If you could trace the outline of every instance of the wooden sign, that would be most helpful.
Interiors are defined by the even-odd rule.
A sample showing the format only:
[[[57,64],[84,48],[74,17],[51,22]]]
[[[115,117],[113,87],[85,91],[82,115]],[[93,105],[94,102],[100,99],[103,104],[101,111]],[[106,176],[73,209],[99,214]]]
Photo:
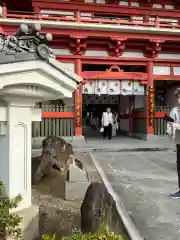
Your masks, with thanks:
[[[76,91],[76,100],[75,105],[76,121],[76,127],[81,127],[82,125],[82,99],[81,88],[78,88]]]
[[[155,98],[154,94],[154,90],[153,86],[151,86],[149,87],[148,96],[148,107],[149,121],[149,125],[152,126],[154,125],[154,110],[155,112],[154,105],[154,98]]]

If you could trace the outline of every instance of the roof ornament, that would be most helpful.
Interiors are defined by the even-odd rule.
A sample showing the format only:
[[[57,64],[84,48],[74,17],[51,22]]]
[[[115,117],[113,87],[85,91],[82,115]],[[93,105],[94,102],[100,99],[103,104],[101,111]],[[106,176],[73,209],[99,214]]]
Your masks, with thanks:
[[[14,34],[6,36],[2,34],[0,36],[0,58],[3,56],[10,56],[15,55],[18,53],[31,53],[31,55],[36,55],[36,58],[40,58],[44,60],[49,60],[50,57],[56,58],[55,57],[50,48],[48,46],[48,42],[53,40],[52,39],[52,34],[48,33],[44,35],[40,33],[41,29],[41,25],[39,24],[35,24],[30,28],[25,24],[21,24],[17,32]]]

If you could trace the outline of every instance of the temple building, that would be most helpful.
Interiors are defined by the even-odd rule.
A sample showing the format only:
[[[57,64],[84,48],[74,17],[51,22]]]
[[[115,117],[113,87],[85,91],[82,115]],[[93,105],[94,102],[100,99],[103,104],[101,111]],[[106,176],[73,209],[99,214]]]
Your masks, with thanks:
[[[39,23],[42,27],[41,33],[51,33],[53,38],[49,46],[59,62],[64,63],[64,68],[81,76],[84,80],[74,93],[72,99],[63,99],[41,104],[43,122],[33,125],[33,136],[59,135],[64,136],[90,136],[93,131],[87,131],[88,119],[93,115],[100,119],[102,112],[108,107],[117,113],[119,125],[118,134],[125,134],[144,139],[165,135],[166,124],[162,117],[174,106],[173,90],[180,85],[180,19],[179,15],[180,9],[180,0],[174,0],[59,0],[24,0],[20,2],[16,0],[0,1],[0,34],[4,36],[15,32],[21,24],[33,25]]]

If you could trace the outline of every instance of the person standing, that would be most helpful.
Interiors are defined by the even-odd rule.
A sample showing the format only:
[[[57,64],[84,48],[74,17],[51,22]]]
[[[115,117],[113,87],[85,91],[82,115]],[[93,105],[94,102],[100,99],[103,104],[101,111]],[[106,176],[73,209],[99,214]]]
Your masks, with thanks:
[[[115,112],[113,115],[113,121],[112,132],[112,136],[116,136],[118,128],[118,114]]]
[[[177,89],[175,93],[175,94],[177,101],[178,105],[172,109],[170,113],[170,118],[172,119],[171,123],[170,120],[167,124],[167,132],[166,130],[167,135],[175,140],[176,148],[176,159],[177,167],[178,183],[179,191],[175,192],[177,193],[170,194],[170,198],[179,199],[180,199],[180,89]]]
[[[108,108],[107,107],[106,112],[103,112],[102,117],[101,124],[102,122],[102,126],[104,129],[103,134],[103,138],[104,140],[107,136],[110,141],[112,138],[112,130],[113,120],[113,116],[110,108]]]

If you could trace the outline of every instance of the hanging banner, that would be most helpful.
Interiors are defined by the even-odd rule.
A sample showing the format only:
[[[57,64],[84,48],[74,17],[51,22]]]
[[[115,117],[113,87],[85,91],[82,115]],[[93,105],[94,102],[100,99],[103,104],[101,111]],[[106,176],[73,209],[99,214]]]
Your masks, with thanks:
[[[95,85],[95,81],[93,80],[91,81],[90,79],[87,84],[83,85],[83,92],[81,93],[86,94],[94,94]]]
[[[83,94],[87,94],[104,95],[144,95],[145,90],[144,89],[144,85],[141,84],[140,81],[126,80],[90,80],[88,83],[83,86]]]
[[[94,94],[99,95],[103,94],[100,92],[102,92],[102,88],[100,87],[102,87],[101,84],[101,80],[94,80]]]
[[[144,85],[141,84],[140,81],[134,81],[134,88],[133,95],[144,95],[145,94],[145,90]]]
[[[102,94],[106,95],[108,91],[108,81],[106,80],[96,80],[97,84],[97,90],[96,90],[98,94],[104,95]],[[100,92],[99,90],[100,88]]]
[[[107,94],[110,95],[120,95],[120,81],[118,80],[108,80],[107,83]]]
[[[121,89],[120,93],[123,95],[133,95],[134,90],[133,81],[129,80],[121,80],[121,82],[120,89]]]

